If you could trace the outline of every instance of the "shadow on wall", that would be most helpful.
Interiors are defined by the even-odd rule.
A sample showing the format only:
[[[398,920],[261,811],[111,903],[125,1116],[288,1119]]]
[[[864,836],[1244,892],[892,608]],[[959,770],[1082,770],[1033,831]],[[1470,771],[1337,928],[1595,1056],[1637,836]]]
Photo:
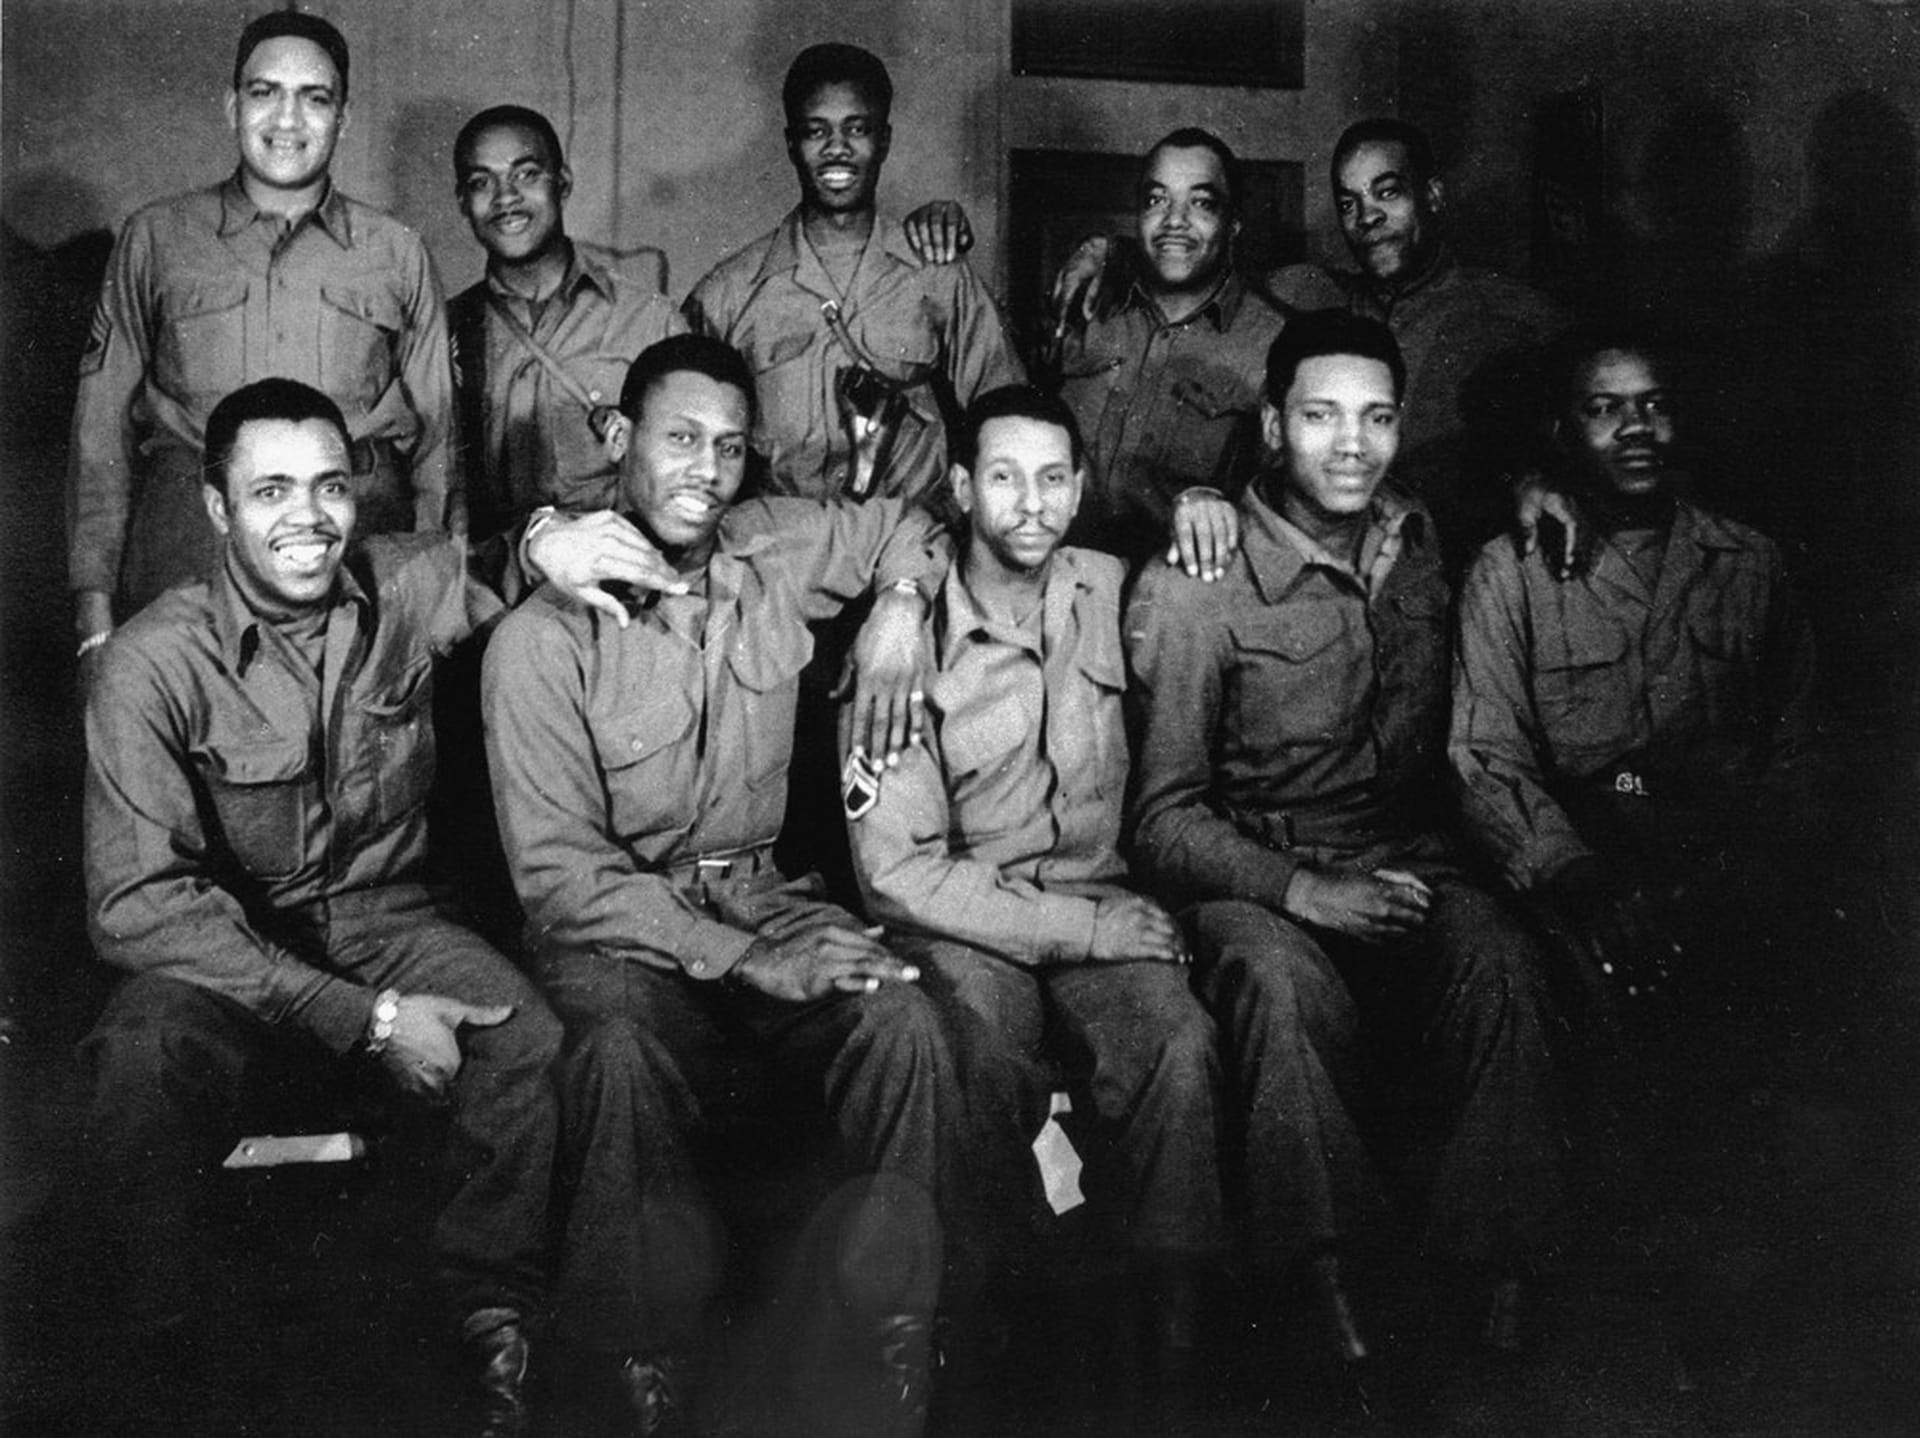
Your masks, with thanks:
[[[87,952],[78,866],[80,753],[65,556],[64,501],[68,430],[77,384],[77,368],[112,242],[91,187],[62,172],[41,169],[10,179],[5,195],[4,280],[0,288],[0,377],[8,401],[0,410],[0,480],[7,522],[0,524],[0,854],[0,1022],[72,1032],[98,1000],[99,973],[79,959]],[[49,245],[20,233],[14,216],[31,216],[34,234],[68,236]]]
[[[479,277],[485,261],[456,200],[452,160],[452,145],[463,123],[480,109],[443,96],[407,102],[397,110],[394,132],[385,150],[390,158],[389,188],[395,215],[419,233],[439,267],[442,286],[450,297]]]

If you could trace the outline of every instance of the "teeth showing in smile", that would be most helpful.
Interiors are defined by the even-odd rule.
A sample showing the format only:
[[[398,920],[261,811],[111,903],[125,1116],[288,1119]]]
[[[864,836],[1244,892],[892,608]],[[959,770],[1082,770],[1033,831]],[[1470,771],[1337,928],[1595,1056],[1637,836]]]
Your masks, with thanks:
[[[285,543],[275,546],[275,553],[291,567],[302,569],[316,568],[323,562],[330,546],[324,541],[299,541]]]
[[[674,494],[669,500],[667,507],[675,516],[692,523],[702,522],[710,516],[718,506],[710,496],[694,492],[682,492]]]

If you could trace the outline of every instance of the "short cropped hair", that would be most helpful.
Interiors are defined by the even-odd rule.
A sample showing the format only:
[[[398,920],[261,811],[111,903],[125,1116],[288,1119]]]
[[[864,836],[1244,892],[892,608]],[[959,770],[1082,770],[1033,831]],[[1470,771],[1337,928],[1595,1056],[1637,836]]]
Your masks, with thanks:
[[[1022,418],[1058,426],[1065,430],[1069,439],[1072,464],[1077,471],[1084,458],[1083,440],[1072,409],[1060,398],[1027,384],[1012,384],[996,388],[981,395],[966,411],[960,427],[954,438],[950,456],[951,462],[971,472],[977,461],[980,434],[989,421],[1000,418]]]
[[[1645,332],[1625,324],[1582,325],[1561,333],[1547,347],[1543,369],[1544,384],[1541,392],[1548,411],[1546,418],[1550,423],[1563,417],[1575,400],[1574,385],[1579,372],[1598,355],[1609,350],[1638,355],[1670,385],[1674,377],[1664,347]]]
[[[673,373],[687,371],[702,374],[718,383],[738,388],[747,400],[750,421],[758,409],[753,374],[746,359],[732,346],[714,337],[689,333],[671,336],[646,348],[631,362],[620,393],[619,409],[630,421],[639,422],[648,394]]]
[[[822,86],[845,84],[858,90],[885,115],[890,115],[894,88],[885,65],[877,56],[860,47],[841,43],[821,43],[806,48],[792,62],[783,81],[782,102],[787,125],[791,127],[798,123],[801,108]]]
[[[456,184],[463,179],[462,169],[482,134],[496,128],[516,127],[528,130],[537,136],[546,148],[549,164],[556,172],[565,166],[565,158],[557,132],[549,119],[541,113],[530,108],[516,105],[498,105],[477,113],[462,126],[453,144],[452,161]]]
[[[1361,120],[1349,126],[1336,141],[1330,162],[1330,178],[1337,187],[1340,168],[1356,149],[1369,144],[1396,144],[1404,147],[1409,165],[1418,181],[1423,182],[1434,178],[1438,172],[1433,146],[1425,132],[1409,122],[1391,117],[1375,117]]]
[[[338,74],[340,87],[339,102],[346,102],[349,85],[349,53],[346,39],[335,26],[324,18],[300,11],[276,10],[257,16],[244,27],[237,44],[233,69],[232,89],[239,90],[247,60],[259,45],[274,38],[287,37],[301,38],[312,42],[327,54]]]
[[[1307,359],[1327,355],[1353,355],[1383,361],[1391,373],[1396,401],[1404,394],[1405,364],[1399,345],[1384,323],[1343,310],[1329,309],[1301,313],[1289,318],[1269,349],[1266,368],[1267,401],[1276,408],[1282,407],[1300,366]]]
[[[1203,148],[1212,152],[1220,161],[1229,191],[1227,199],[1230,210],[1238,212],[1242,196],[1242,175],[1239,161],[1229,145],[1215,134],[1201,127],[1189,126],[1176,129],[1158,140],[1142,157],[1141,168],[1142,183],[1155,155],[1168,148]]]
[[[205,427],[203,482],[226,494],[229,463],[241,429],[246,423],[264,421],[306,422],[319,421],[331,425],[350,448],[351,440],[344,414],[330,397],[305,383],[281,377],[269,377],[247,385],[228,394],[214,407]]]

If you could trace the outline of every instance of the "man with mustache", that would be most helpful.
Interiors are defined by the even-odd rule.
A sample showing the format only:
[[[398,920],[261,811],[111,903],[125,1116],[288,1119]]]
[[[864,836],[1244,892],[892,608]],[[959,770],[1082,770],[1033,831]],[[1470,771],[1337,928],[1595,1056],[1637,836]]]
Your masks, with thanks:
[[[1196,938],[1196,984],[1227,1044],[1230,1151],[1253,1266],[1275,1289],[1292,1274],[1303,1280],[1340,1360],[1358,1366],[1370,1352],[1342,1271],[1371,1169],[1356,1114],[1382,1056],[1419,1087],[1412,1133],[1422,1136],[1426,1251],[1476,1294],[1496,1346],[1518,1344],[1522,1286],[1558,1205],[1561,1137],[1535,952],[1516,920],[1468,878],[1445,825],[1440,773],[1446,722],[1448,592],[1431,522],[1385,485],[1398,444],[1401,356],[1384,325],[1339,310],[1294,316],[1270,349],[1262,427],[1272,462],[1243,500],[1243,541],[1224,578],[1207,588],[1173,566],[1149,566],[1140,577],[1125,618],[1137,739],[1133,810],[1135,868],[1169,901],[1195,906],[1181,916]]]
[[[446,536],[376,536],[359,544],[348,424],[330,398],[297,381],[270,378],[236,390],[209,413],[203,503],[223,558],[213,577],[174,587],[128,623],[105,647],[87,705],[86,860],[90,933],[103,960],[129,972],[82,1048],[93,1082],[86,1150],[110,1254],[126,1277],[131,1375],[113,1390],[140,1431],[238,1431],[233,1350],[247,1328],[208,1179],[266,1093],[287,1092],[297,1076],[341,1078],[339,1060],[351,1058],[411,1098],[446,1105],[452,1195],[433,1223],[433,1250],[444,1301],[473,1367],[478,1407],[471,1432],[524,1433],[526,1325],[545,1303],[548,1192],[558,1121],[547,1069],[559,1051],[560,1027],[515,967],[460,923],[428,887],[426,797],[434,775],[432,683],[439,658],[504,608],[494,591],[469,577],[464,541]],[[510,596],[545,569],[576,600],[600,577],[663,583],[655,561],[624,545],[613,517],[549,522],[499,581]]]
[[[1087,436],[1090,485],[1073,533],[1073,540],[1135,562],[1162,551],[1193,574],[1218,575],[1238,540],[1236,499],[1258,460],[1257,416],[1267,348],[1283,323],[1280,312],[1234,273],[1231,247],[1239,229],[1240,173],[1231,148],[1204,129],[1184,128],[1166,135],[1143,156],[1137,194],[1138,269],[1116,304],[1064,334],[1058,358],[1061,390]]]
[[[1099,1136],[1088,1189],[1116,1209],[1116,1225],[1133,1251],[1143,1305],[1153,1318],[1159,1381],[1174,1389],[1196,1360],[1199,1269],[1224,1243],[1215,1160],[1218,1062],[1212,1025],[1189,991],[1183,941],[1164,908],[1129,889],[1118,845],[1128,764],[1121,701],[1125,681],[1118,622],[1124,567],[1112,556],[1062,546],[1086,484],[1086,460],[1071,413],[1060,400],[1021,385],[990,391],[967,412],[950,479],[968,528],[964,548],[926,618],[927,643],[938,663],[928,685],[926,742],[878,777],[877,794],[848,804],[853,853],[869,912],[922,972],[924,985],[960,1016],[966,1099],[990,1147],[974,1155],[983,1181],[1032,1166],[1028,1146],[1048,1115],[1042,1031],[1054,1031],[1073,1074],[1093,1077],[1083,1097]],[[1002,1225],[1017,1225],[1024,1191],[1014,1177],[999,1185],[997,1225],[979,1237],[991,1249]]]
[[[1559,310],[1545,295],[1524,283],[1460,262],[1443,235],[1447,193],[1429,138],[1416,126],[1396,118],[1369,118],[1347,127],[1333,146],[1329,176],[1337,221],[1356,268],[1349,270],[1299,263],[1269,273],[1260,287],[1283,313],[1341,307],[1387,324],[1406,365],[1401,442],[1394,483],[1424,502],[1438,521],[1451,566],[1456,571],[1479,544],[1512,522],[1517,502],[1497,480],[1508,469],[1523,469],[1533,456],[1501,444],[1504,429],[1487,410],[1519,363],[1561,327]],[[1054,298],[1073,324],[1086,321],[1125,283],[1134,260],[1125,244],[1096,240],[1083,247],[1055,281]],[[1530,539],[1540,503],[1561,514],[1565,506],[1529,486],[1519,495],[1520,521]],[[1561,562],[1570,562],[1572,535]]]
[[[456,199],[487,259],[485,277],[448,304],[467,453],[466,474],[470,531],[488,537],[544,504],[577,511],[603,508],[612,502],[618,474],[600,433],[617,419],[618,392],[632,358],[658,340],[685,330],[685,323],[660,291],[657,276],[638,274],[613,254],[569,237],[564,214],[574,181],[552,123],[537,111],[509,105],[482,110],[463,125],[452,149]]]
[[[348,418],[360,531],[439,530],[459,521],[458,484],[449,460],[453,408],[443,299],[426,250],[414,232],[341,192],[331,179],[331,160],[348,120],[348,45],[333,24],[312,15],[279,9],[248,22],[239,39],[225,111],[237,142],[238,169],[223,183],[149,206],[128,219],[114,248],[81,367],[68,490],[69,569],[82,659],[95,653],[111,629],[171,584],[216,570],[222,547],[201,503],[201,445],[209,411],[229,392],[267,375],[296,377],[328,394]]]
[[[719,1246],[698,1154],[739,1098],[743,1072],[769,1079],[773,1112],[795,1123],[829,1123],[842,1175],[889,1195],[888,1204],[854,1203],[838,1283],[859,1325],[863,1369],[850,1404],[878,1403],[877,1431],[916,1431],[926,1398],[928,1329],[941,1252],[930,1206],[956,1091],[945,1038],[915,970],[826,894],[816,874],[783,870],[773,853],[785,810],[800,674],[814,648],[809,625],[874,592],[873,620],[917,642],[924,599],[946,567],[931,519],[897,499],[831,504],[788,496],[738,503],[755,420],[753,374],[739,353],[712,337],[684,334],[653,345],[632,363],[619,402],[630,425],[609,432],[623,506],[679,577],[673,591],[613,619],[538,594],[495,633],[484,668],[483,709],[497,813],[541,983],[574,1034],[564,1072],[573,1196],[561,1250],[561,1329],[649,1433],[662,1430],[695,1389]]]
[[[1618,980],[1590,992],[1596,1000],[1660,982],[1679,938],[1695,963],[1718,947],[1710,933],[1737,915],[1776,911],[1766,892],[1779,868],[1755,862],[1786,818],[1783,787],[1814,734],[1812,635],[1775,546],[1755,531],[1694,504],[1676,457],[1676,401],[1663,363],[1642,339],[1589,331],[1566,341],[1559,356],[1555,428],[1564,478],[1596,540],[1590,571],[1564,584],[1496,542],[1480,552],[1463,590],[1450,755],[1470,829],[1516,889],[1538,897]]]

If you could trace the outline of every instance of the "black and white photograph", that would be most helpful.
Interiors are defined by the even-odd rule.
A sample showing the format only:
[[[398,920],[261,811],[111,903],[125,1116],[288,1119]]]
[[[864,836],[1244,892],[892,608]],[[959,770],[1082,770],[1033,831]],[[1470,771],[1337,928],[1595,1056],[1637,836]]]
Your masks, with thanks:
[[[21,1438],[1551,1438],[1920,1436],[1920,0],[0,0],[0,1433]]]

